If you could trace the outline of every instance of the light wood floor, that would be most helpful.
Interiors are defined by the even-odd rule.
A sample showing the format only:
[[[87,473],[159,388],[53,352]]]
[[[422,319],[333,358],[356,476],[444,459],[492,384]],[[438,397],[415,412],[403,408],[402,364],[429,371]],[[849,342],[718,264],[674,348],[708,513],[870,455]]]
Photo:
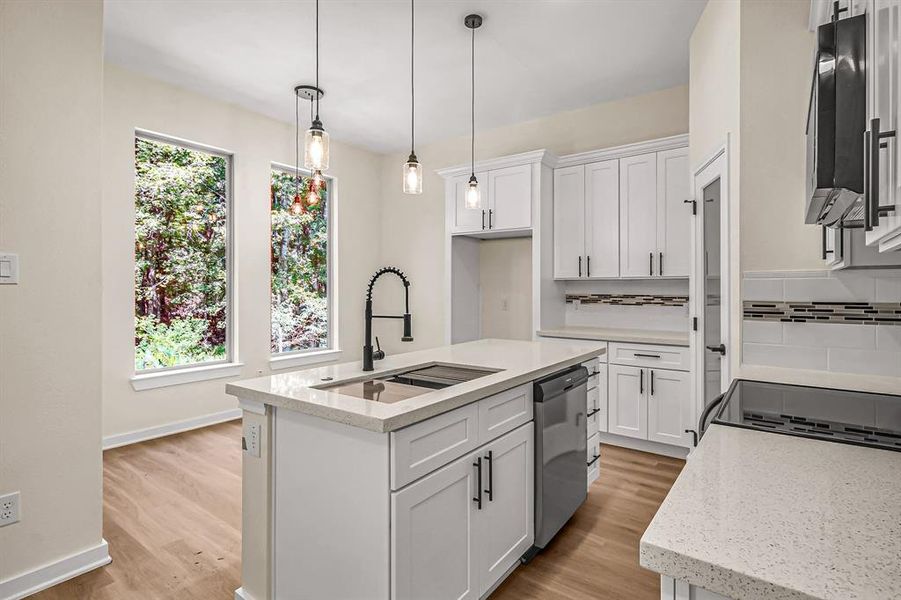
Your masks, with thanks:
[[[110,565],[64,583],[32,597],[39,600],[179,599],[232,600],[240,578],[241,475],[240,420],[109,451],[104,454],[104,534],[114,561]],[[593,485],[588,500],[548,548],[527,565],[517,569],[492,596],[492,600],[632,600],[659,600],[659,576],[638,566],[638,540],[682,468],[684,461],[613,447],[602,447],[601,478]]]

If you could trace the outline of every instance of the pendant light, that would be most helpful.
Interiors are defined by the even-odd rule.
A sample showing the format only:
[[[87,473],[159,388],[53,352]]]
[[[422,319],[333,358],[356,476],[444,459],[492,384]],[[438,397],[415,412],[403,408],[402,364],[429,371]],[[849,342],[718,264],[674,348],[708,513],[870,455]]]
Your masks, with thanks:
[[[422,166],[415,155],[414,144],[415,138],[414,134],[415,130],[414,60],[415,50],[414,40],[415,24],[414,0],[411,0],[411,152],[403,168],[403,192],[407,194],[422,194]]]
[[[312,171],[326,171],[329,164],[329,134],[324,130],[319,114],[319,93],[315,97],[315,115],[310,128],[305,134],[304,155],[304,166]],[[315,29],[315,87],[319,89],[319,0],[316,0]]]
[[[308,208],[319,203],[322,191],[326,189],[325,180],[320,170],[314,170],[309,181],[306,194],[302,194],[303,182],[299,160],[300,129],[299,104],[301,99],[309,100],[311,104],[311,120],[314,120],[313,112],[313,104],[324,95],[323,91],[315,85],[299,85],[294,88],[295,98],[295,185],[293,202],[290,207],[291,214],[300,215]]]
[[[475,95],[475,77],[474,73],[475,65],[475,48],[474,44],[475,36],[475,30],[482,25],[482,17],[476,13],[465,16],[464,25],[472,31],[471,44],[471,174],[465,196],[465,207],[468,209],[481,209],[481,195],[478,181],[474,172],[474,117]]]

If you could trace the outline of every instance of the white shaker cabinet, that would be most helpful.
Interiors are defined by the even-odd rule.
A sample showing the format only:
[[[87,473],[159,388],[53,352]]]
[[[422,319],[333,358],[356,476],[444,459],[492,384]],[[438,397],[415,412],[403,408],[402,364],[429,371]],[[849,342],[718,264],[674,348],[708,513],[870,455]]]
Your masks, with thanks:
[[[693,427],[690,397],[690,378],[687,372],[653,369],[646,369],[648,380],[648,414],[647,439],[663,443],[690,447],[692,441],[684,431]]]
[[[620,276],[625,277],[650,277],[655,275],[655,254],[657,250],[657,153],[651,153],[620,159],[620,188],[619,193],[620,211]]]
[[[522,229],[531,227],[532,223],[531,215],[532,201],[532,165],[525,164],[488,171],[487,181],[488,211],[488,228],[494,230]],[[480,184],[484,186],[486,182],[480,178]]]
[[[608,429],[609,433],[642,439],[647,439],[647,395],[645,391],[644,368],[619,365],[609,365],[608,370],[609,379],[608,410]]]
[[[689,273],[690,239],[690,223],[691,211],[685,201],[692,198],[688,148],[680,148],[657,153],[657,276],[688,277]]]
[[[392,598],[396,600],[429,598],[444,599],[478,599],[495,586],[532,544],[534,537],[534,425],[530,422],[473,452],[468,454],[392,495]]]
[[[619,276],[619,206],[618,191],[619,183],[618,160],[609,160],[590,164],[573,166],[556,169],[554,176],[554,261],[556,278],[614,278]]]
[[[898,149],[901,135],[899,115],[901,111],[901,31],[901,0],[871,0],[867,3],[868,85],[868,113],[867,130],[872,133],[872,119],[879,119],[879,132],[896,131],[894,137],[882,138],[881,143],[885,145],[879,149],[879,181],[871,181],[872,188],[878,190],[878,204],[883,207],[895,206],[894,212],[879,216],[878,225],[866,233],[866,245],[879,244],[880,250],[901,249],[901,153]]]
[[[469,175],[462,175],[454,178],[450,183],[453,188],[453,209],[451,229],[452,233],[471,233],[481,231],[487,228],[487,208],[473,209],[467,208],[465,204],[466,192],[468,188]],[[482,195],[482,207],[487,207],[486,196],[486,191],[488,176],[488,171],[475,173],[480,184]]]
[[[573,278],[582,277],[585,248],[585,233],[586,229],[585,212],[585,165],[578,165],[569,167],[555,169],[554,174],[554,277],[559,278]]]

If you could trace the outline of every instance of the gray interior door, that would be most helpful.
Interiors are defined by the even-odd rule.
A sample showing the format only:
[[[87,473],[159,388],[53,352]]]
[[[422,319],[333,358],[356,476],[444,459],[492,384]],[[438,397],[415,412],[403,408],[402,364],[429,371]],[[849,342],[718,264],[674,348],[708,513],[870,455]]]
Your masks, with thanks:
[[[705,313],[704,344],[706,348],[704,354],[705,383],[704,388],[704,400],[706,405],[721,392],[721,363],[722,353],[710,349],[716,347],[721,347],[722,342],[721,327],[721,301],[722,295],[721,264],[721,181],[719,177],[703,189],[704,247],[704,307]]]

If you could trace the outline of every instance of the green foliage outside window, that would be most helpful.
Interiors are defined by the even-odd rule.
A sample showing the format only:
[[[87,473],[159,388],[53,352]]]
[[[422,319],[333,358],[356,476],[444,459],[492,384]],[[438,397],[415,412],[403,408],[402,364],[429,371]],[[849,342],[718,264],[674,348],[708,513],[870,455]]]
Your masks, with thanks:
[[[319,201],[311,205],[303,202],[303,210],[296,214],[290,210],[297,190],[302,198],[307,198],[311,179],[302,176],[298,185],[293,173],[274,169],[271,175],[271,350],[275,353],[328,348],[329,317],[327,288],[328,282],[328,191],[319,190]]]
[[[227,301],[227,158],[200,151],[154,140],[135,138],[136,189],[135,300],[135,365],[137,370],[159,368],[226,359]]]

